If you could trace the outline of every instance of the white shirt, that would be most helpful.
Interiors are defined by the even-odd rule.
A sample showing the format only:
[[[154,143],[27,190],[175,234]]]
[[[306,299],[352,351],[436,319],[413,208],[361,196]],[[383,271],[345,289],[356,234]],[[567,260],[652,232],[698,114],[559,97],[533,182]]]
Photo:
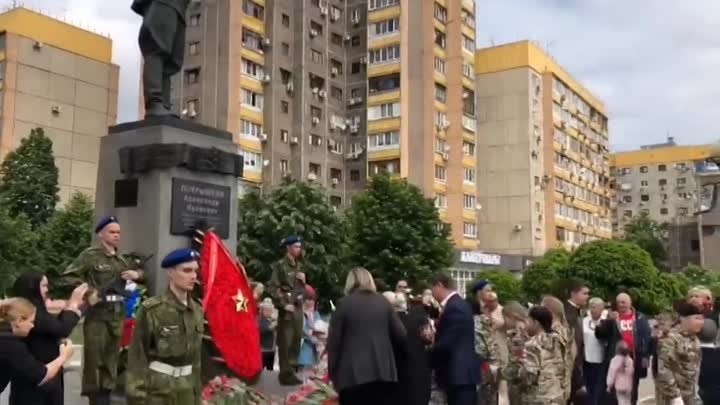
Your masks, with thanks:
[[[590,316],[588,316],[583,319],[583,334],[584,344],[585,360],[586,362],[595,364],[602,363],[604,359],[605,346],[603,342],[597,339],[595,335],[595,329],[604,316],[603,316],[595,323]]]

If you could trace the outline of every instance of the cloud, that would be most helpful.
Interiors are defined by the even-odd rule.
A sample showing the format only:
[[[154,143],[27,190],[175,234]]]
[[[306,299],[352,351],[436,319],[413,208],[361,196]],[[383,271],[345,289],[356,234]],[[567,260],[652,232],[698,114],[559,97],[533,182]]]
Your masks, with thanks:
[[[713,142],[720,138],[714,122],[720,114],[720,88],[716,85],[720,60],[720,39],[716,34],[720,21],[720,2],[712,0],[696,0],[691,4],[670,0],[637,0],[633,1],[611,0],[477,0],[478,47],[525,39],[535,40],[577,79],[604,101],[609,111],[611,143],[616,151],[635,148],[643,144],[662,142],[668,133],[684,144]]]

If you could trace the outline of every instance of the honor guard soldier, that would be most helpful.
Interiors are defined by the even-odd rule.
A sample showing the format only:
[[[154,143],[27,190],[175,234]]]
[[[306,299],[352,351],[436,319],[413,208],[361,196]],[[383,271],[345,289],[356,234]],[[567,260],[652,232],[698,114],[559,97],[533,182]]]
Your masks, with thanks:
[[[128,355],[127,390],[127,405],[199,405],[201,396],[201,347],[204,319],[201,305],[190,296],[197,282],[199,266],[198,262],[199,254],[191,249],[180,249],[172,252],[163,259],[161,266],[168,271],[168,289],[163,295],[149,298],[141,305]]]
[[[660,405],[698,405],[698,381],[701,359],[701,351],[700,342],[697,336],[703,328],[705,320],[702,310],[689,303],[683,303],[678,306],[677,311],[680,318],[680,324],[670,330],[666,338],[660,339],[658,353],[658,373],[654,381],[666,403]]]
[[[296,236],[292,236],[285,239],[282,244],[286,247],[286,255],[281,259],[273,264],[271,279],[269,283],[269,290],[273,297],[273,301],[278,311],[277,342],[280,368],[279,381],[281,385],[297,385],[301,383],[295,373],[298,362],[302,337],[303,318],[302,303],[305,290],[305,275],[302,271],[300,260],[302,253],[302,239]]]
[[[64,281],[74,285],[87,282],[93,295],[89,299],[99,301],[88,310],[83,326],[84,343],[83,353],[82,395],[89,397],[89,405],[110,405],[110,393],[116,388],[120,345],[125,314],[124,307],[124,295],[127,282],[142,281],[143,271],[131,269],[133,265],[118,252],[121,234],[121,229],[116,216],[106,216],[97,223],[95,230],[99,240],[98,246],[87,248],[67,267],[63,274]]]

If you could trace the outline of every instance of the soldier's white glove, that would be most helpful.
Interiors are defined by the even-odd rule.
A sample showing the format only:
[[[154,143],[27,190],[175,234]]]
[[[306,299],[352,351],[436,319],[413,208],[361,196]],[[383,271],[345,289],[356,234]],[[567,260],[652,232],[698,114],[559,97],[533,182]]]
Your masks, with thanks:
[[[671,405],[684,405],[684,402],[682,398],[681,397],[677,397],[671,401]]]

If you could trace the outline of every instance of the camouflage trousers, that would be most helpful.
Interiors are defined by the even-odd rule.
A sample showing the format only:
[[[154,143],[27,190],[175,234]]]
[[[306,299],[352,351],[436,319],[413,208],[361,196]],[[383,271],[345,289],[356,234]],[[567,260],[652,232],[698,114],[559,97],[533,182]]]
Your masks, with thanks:
[[[82,395],[91,397],[100,391],[111,391],[117,387],[118,365],[120,353],[120,346],[123,324],[122,318],[112,320],[86,319],[83,325],[84,340],[83,345],[83,360]]]
[[[288,379],[295,375],[295,369],[298,365],[303,329],[303,314],[300,308],[296,307],[296,311],[292,314],[292,318],[281,318],[278,323],[277,332],[277,342],[280,372],[279,379]]]
[[[519,385],[508,382],[507,386],[508,400],[509,405],[523,405],[521,392],[521,388]]]

